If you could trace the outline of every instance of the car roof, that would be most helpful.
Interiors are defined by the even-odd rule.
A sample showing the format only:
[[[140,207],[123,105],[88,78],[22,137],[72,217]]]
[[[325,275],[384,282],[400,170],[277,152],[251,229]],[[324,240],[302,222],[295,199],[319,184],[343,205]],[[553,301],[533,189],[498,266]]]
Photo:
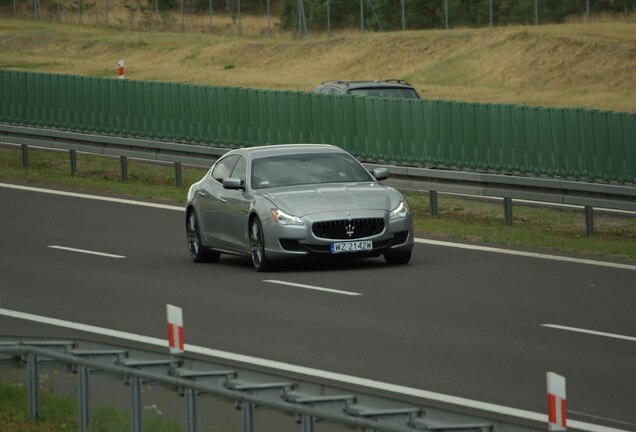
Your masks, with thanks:
[[[316,153],[323,153],[327,152],[332,153],[347,153],[344,150],[336,146],[325,144],[280,144],[276,145],[272,145],[252,147],[247,147],[233,150],[231,154],[241,154],[249,158],[257,158],[289,154]]]
[[[325,86],[327,85],[341,87],[350,89],[369,88],[407,88],[411,89],[414,87],[406,81],[397,79],[390,79],[388,80],[364,81],[342,81],[338,80],[332,81],[326,81],[320,84],[320,86]]]

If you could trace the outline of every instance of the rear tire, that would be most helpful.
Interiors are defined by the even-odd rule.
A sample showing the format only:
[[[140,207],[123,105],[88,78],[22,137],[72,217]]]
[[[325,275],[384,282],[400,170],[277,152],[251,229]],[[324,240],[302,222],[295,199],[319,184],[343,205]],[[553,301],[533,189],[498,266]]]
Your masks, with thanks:
[[[387,264],[392,265],[402,265],[406,264],[410,261],[411,257],[412,251],[403,252],[405,251],[398,252],[385,252],[384,257]]]
[[[273,266],[271,261],[266,257],[265,248],[264,237],[260,220],[255,216],[250,223],[250,243],[252,262],[254,267],[257,272],[266,272],[272,269]]]
[[[218,261],[220,257],[220,253],[208,250],[202,245],[198,221],[195,210],[191,210],[188,214],[186,222],[186,228],[188,248],[191,259],[196,263],[207,262],[214,262]]]

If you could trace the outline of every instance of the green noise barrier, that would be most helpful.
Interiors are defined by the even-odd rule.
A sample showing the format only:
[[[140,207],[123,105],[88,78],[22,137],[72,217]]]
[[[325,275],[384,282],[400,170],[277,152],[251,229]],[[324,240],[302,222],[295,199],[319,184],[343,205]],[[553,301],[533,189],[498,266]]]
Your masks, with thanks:
[[[126,80],[0,70],[0,122],[102,134],[230,147],[293,143],[329,143],[344,148],[360,158],[387,163],[542,176],[636,184],[636,113],[621,113],[584,109],[566,109],[444,101],[322,95],[291,91],[281,91]]]

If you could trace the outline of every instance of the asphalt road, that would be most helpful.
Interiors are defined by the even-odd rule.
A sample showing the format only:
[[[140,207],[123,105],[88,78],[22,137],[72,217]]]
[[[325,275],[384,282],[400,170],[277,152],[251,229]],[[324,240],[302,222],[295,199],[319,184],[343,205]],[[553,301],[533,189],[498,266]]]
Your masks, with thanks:
[[[192,264],[185,249],[184,212],[56,195],[0,187],[0,308],[160,338],[166,337],[165,304],[183,307],[187,343],[542,413],[546,412],[546,371],[554,371],[567,377],[569,418],[636,431],[636,269],[615,268],[417,243],[409,266],[387,267],[382,258],[350,262],[345,265],[325,263],[298,264],[266,274],[255,273],[247,259],[223,256],[218,264]],[[1,335],[53,334],[62,338],[70,330],[46,328],[20,319],[0,317]],[[360,294],[350,295],[274,283],[268,279]],[[606,333],[601,335],[542,326],[551,324]],[[75,252],[51,245],[123,256],[119,258]]]

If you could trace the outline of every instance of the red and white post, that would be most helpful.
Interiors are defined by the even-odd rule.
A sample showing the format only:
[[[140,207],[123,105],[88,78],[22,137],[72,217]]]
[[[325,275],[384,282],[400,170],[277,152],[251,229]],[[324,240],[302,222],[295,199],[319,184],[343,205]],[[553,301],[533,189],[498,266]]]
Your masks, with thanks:
[[[172,354],[180,354],[184,352],[184,334],[182,308],[171,305],[167,305],[168,336],[170,352]]]
[[[566,381],[564,377],[552,372],[547,372],[547,379],[548,403],[548,409],[549,431],[566,431]]]
[[[124,61],[122,58],[118,63],[118,79],[125,79],[124,70]]]

